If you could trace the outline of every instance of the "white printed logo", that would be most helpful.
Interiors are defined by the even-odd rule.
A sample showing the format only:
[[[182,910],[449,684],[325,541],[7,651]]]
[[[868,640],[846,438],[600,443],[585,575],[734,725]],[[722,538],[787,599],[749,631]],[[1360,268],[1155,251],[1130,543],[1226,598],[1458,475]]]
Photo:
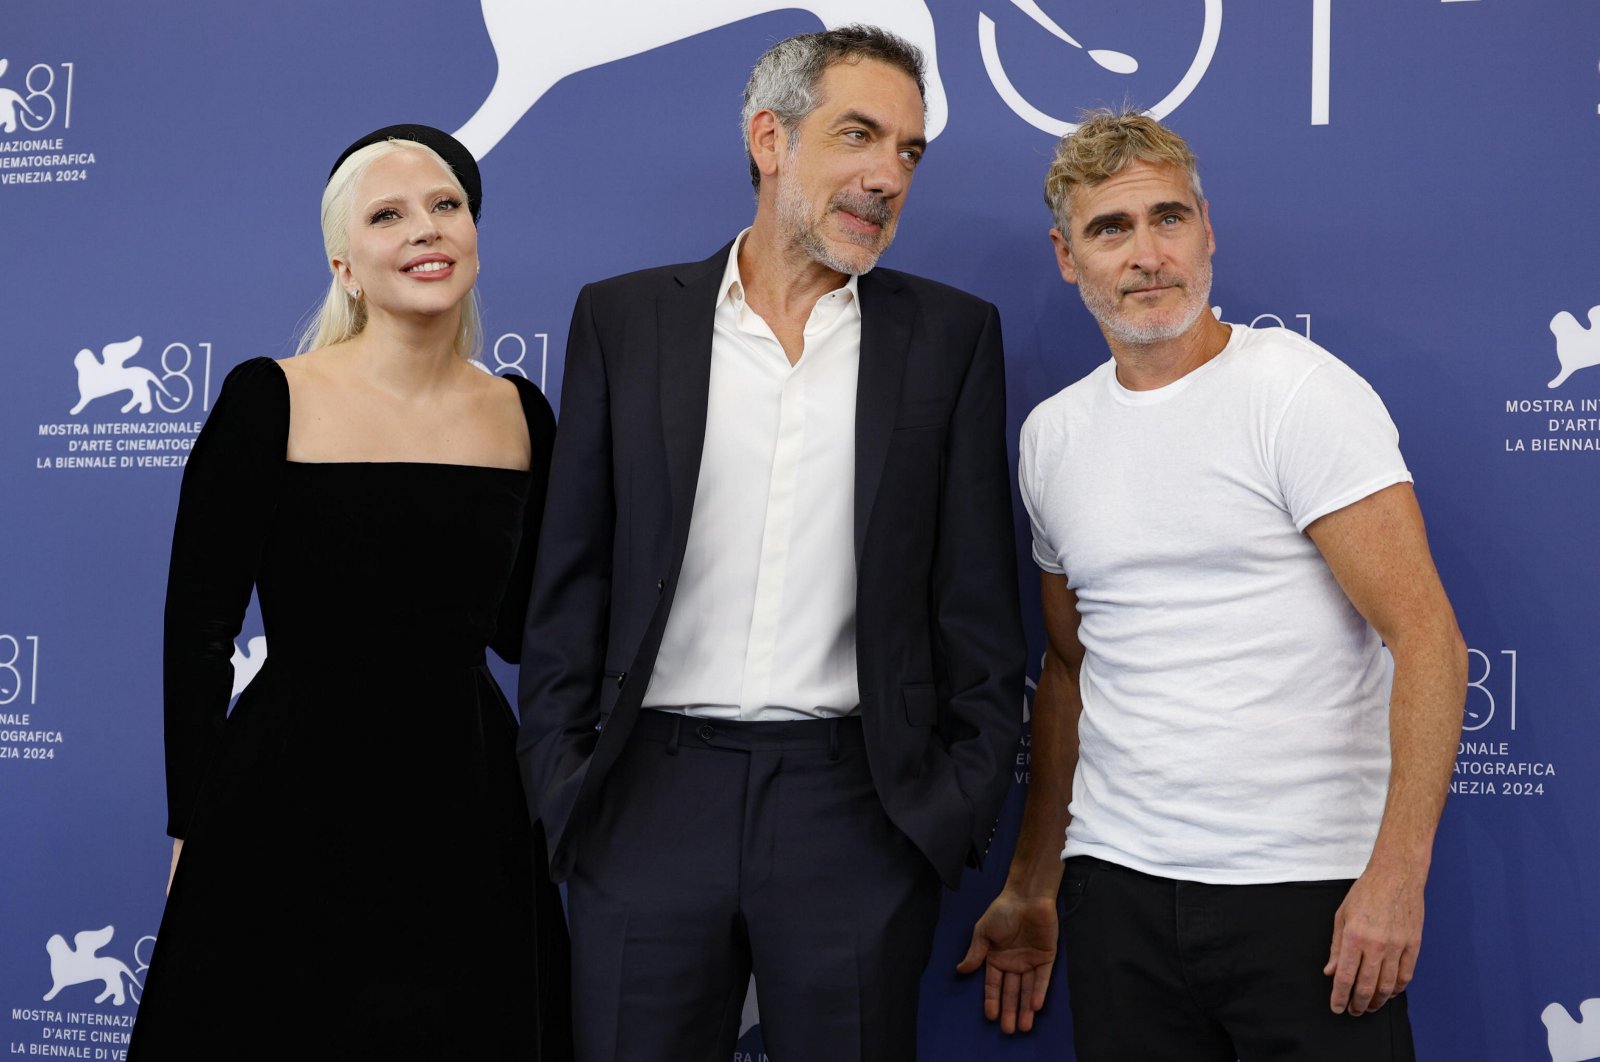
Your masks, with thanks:
[[[627,0],[567,0],[561,3],[534,3],[529,0],[482,0],[483,18],[499,64],[495,84],[479,109],[454,135],[478,158],[484,158],[549,89],[569,75],[646,52],[760,14],[798,8],[813,13],[829,28],[863,21],[890,29],[919,47],[926,58],[927,137],[932,140],[944,129],[949,108],[938,71],[933,20],[924,0],[698,0],[693,4],[637,4]],[[1221,0],[1208,0],[1208,8]]]
[[[1546,385],[1552,389],[1561,386],[1575,371],[1600,364],[1600,304],[1588,310],[1589,328],[1582,327],[1571,312],[1561,311],[1551,319],[1549,326],[1556,339],[1557,356],[1560,364],[1560,373]]]
[[[241,650],[236,643],[231,660],[233,675],[231,697],[236,698],[253,679],[265,662],[267,654],[265,636],[255,636],[248,639],[245,648]]]
[[[142,336],[136,336],[126,341],[107,343],[102,349],[102,358],[98,359],[88,348],[80,349],[73,360],[76,368],[79,399],[69,412],[78,415],[92,400],[125,391],[129,392],[130,398],[120,411],[125,414],[137,407],[140,413],[151,413],[153,408],[152,388],[170,398],[174,397],[151,370],[140,366],[127,366],[127,362],[138,353],[142,345]]]
[[[1579,1007],[1581,1019],[1576,1022],[1561,1003],[1552,1002],[1541,1012],[1541,1019],[1547,1030],[1547,1044],[1551,1062],[1586,1062],[1600,1058],[1600,997],[1583,1000]]]
[[[25,98],[19,93],[9,88],[0,87],[0,131],[13,134],[17,129],[20,113],[25,113],[36,120],[40,120],[41,116],[35,113],[28,105]],[[8,59],[0,58],[0,77],[4,76],[9,64]]]
[[[985,69],[996,91],[1011,110],[1040,131],[1059,137],[1075,131],[1077,124],[1054,117],[1029,102],[1011,81],[999,57],[995,23],[988,14],[980,11],[978,21],[980,51]],[[1164,118],[1185,101],[1204,76],[1215,53],[1221,29],[1222,0],[1204,0],[1204,20],[1199,43],[1194,58],[1176,86],[1145,113],[1159,120]],[[1034,0],[1009,0],[1013,5],[1052,35],[1083,52],[1093,63],[1113,73],[1125,75],[1137,72],[1139,65],[1136,57],[1111,49],[1087,48],[1050,18]]]
[[[9,134],[19,132],[39,132],[52,128],[58,117],[62,119],[61,129],[70,129],[75,69],[76,63],[63,61],[54,65],[41,62],[29,66],[22,76],[22,92],[0,86],[0,131]],[[60,141],[23,141],[21,146],[59,149],[62,145]],[[0,77],[4,77],[9,67],[9,59],[0,56]]]
[[[137,1004],[143,986],[132,969],[115,957],[95,955],[96,951],[110,943],[115,929],[109,925],[99,930],[87,930],[77,933],[71,947],[61,934],[51,935],[45,946],[50,958],[50,969],[53,985],[42,1001],[52,1001],[63,988],[99,981],[104,987],[93,1002],[102,1003],[108,999],[120,1007],[130,995]],[[140,944],[147,940],[153,943],[153,938],[141,938]],[[147,967],[141,961],[141,969]]]

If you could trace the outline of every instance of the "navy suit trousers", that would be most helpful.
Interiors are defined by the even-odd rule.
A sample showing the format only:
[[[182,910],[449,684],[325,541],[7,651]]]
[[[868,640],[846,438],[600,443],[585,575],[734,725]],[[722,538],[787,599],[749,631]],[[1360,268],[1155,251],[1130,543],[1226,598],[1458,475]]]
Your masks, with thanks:
[[[885,814],[871,782],[859,718],[794,722],[726,723],[645,710],[607,779],[568,882],[573,951],[573,991],[578,1057],[585,1062],[724,1062],[733,1054],[749,977],[755,975],[764,1045],[774,1062],[914,1060],[917,1000],[940,900],[940,882],[931,864]]]

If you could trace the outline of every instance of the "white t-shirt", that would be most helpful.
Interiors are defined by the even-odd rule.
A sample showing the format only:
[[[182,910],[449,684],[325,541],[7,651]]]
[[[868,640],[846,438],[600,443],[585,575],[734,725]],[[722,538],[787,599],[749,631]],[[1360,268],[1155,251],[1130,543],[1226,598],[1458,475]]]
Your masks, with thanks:
[[[1221,354],[1167,387],[1137,393],[1119,385],[1111,361],[1035,408],[1022,428],[1019,473],[1039,566],[1067,577],[1082,616],[1080,755],[1063,858],[1084,853],[1163,877],[1227,884],[1356,877],[1365,868],[1381,817],[1389,771],[1388,702],[1392,664],[1377,635],[1351,605],[1304,529],[1318,518],[1411,477],[1398,450],[1396,429],[1371,386],[1331,355],[1292,331],[1235,326]]]

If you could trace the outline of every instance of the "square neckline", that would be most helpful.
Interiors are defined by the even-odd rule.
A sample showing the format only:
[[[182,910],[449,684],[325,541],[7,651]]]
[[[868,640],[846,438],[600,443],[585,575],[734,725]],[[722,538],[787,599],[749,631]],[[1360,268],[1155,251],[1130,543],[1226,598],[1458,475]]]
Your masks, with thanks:
[[[524,418],[524,429],[529,442],[530,466],[526,468],[453,462],[403,460],[309,461],[294,460],[287,457],[288,430],[292,422],[293,403],[292,389],[281,362],[274,358],[267,358],[283,378],[285,399],[285,453],[283,459],[284,465],[307,468],[344,467],[442,468],[507,473],[524,476],[532,473],[533,437],[527,423],[527,411],[522,402],[520,388],[513,382],[513,387],[518,389],[519,402]]]

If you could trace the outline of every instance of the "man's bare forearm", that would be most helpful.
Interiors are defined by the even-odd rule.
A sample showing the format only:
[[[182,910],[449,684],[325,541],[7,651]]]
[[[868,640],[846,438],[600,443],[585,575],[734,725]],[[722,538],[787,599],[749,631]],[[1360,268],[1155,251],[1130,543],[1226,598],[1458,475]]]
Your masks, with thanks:
[[[1425,878],[1431,862],[1433,841],[1447,795],[1459,738],[1466,687],[1466,648],[1446,605],[1443,614],[1426,628],[1409,633],[1390,647],[1396,660],[1390,711],[1391,770],[1386,803],[1369,867]]]
[[[1082,710],[1075,669],[1053,652],[1046,654],[1045,663],[1032,704],[1030,782],[1017,846],[1008,874],[1005,889],[1026,896],[1054,896],[1059,886],[1062,871],[1060,855],[1070,817],[1068,809],[1078,757],[1078,720]]]

